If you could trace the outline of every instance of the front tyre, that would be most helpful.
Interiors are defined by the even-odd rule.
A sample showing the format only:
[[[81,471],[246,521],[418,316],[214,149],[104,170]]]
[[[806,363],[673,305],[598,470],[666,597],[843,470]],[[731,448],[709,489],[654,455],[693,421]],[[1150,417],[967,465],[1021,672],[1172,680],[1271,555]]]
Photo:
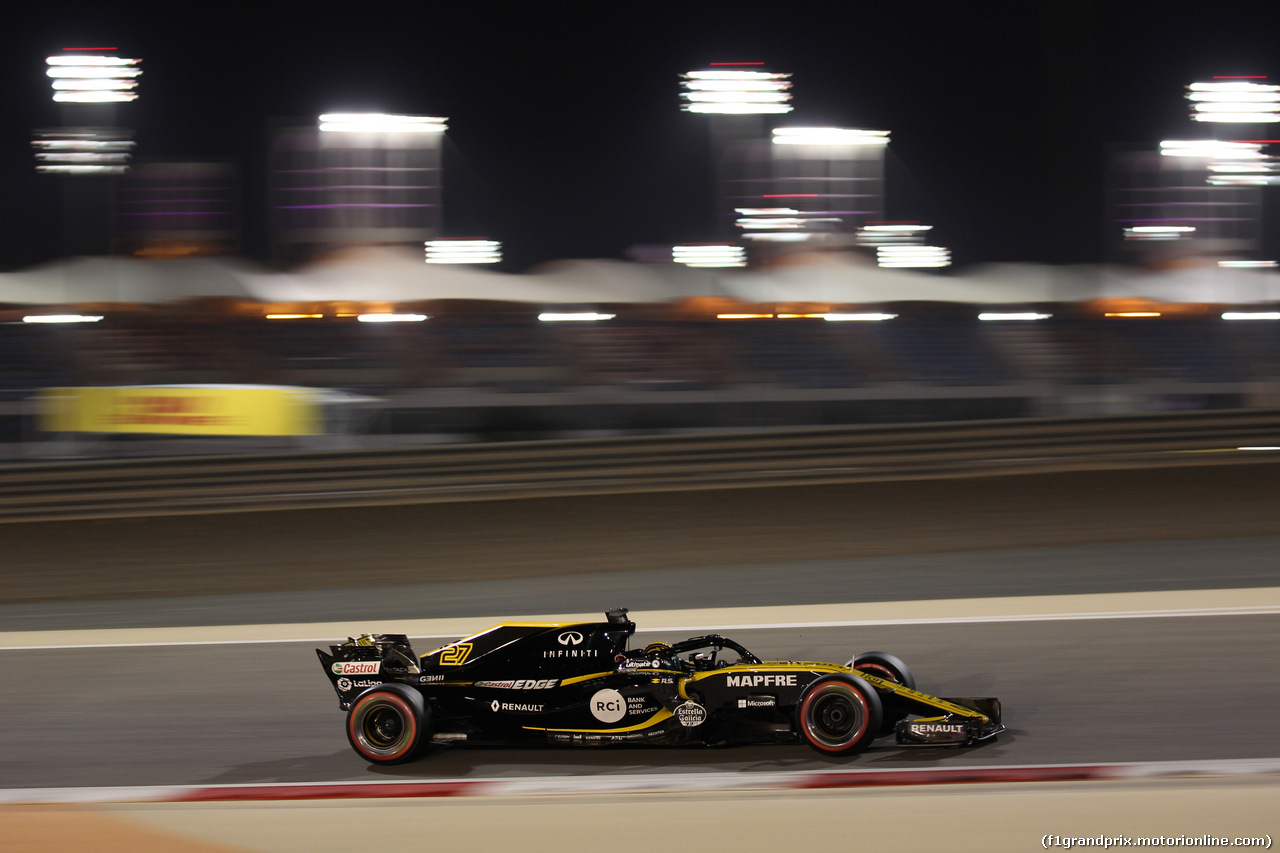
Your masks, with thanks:
[[[916,681],[911,671],[901,659],[894,655],[885,652],[873,651],[857,655],[849,664],[851,668],[901,684],[911,689],[915,689]]]
[[[410,688],[390,684],[369,690],[357,698],[348,713],[347,734],[352,747],[364,759],[374,764],[389,765],[411,760],[430,739],[430,713],[421,695]]]
[[[885,652],[873,651],[857,655],[848,665],[853,669],[915,689],[916,681],[908,666],[897,656]],[[882,719],[879,736],[885,736],[894,733],[898,723],[909,715],[901,709],[901,703],[890,698]]]
[[[808,744],[820,752],[836,755],[850,754],[866,748],[879,733],[882,721],[882,706],[876,691],[862,680],[846,680],[841,678],[819,680],[809,687],[801,698],[797,711],[799,730]]]

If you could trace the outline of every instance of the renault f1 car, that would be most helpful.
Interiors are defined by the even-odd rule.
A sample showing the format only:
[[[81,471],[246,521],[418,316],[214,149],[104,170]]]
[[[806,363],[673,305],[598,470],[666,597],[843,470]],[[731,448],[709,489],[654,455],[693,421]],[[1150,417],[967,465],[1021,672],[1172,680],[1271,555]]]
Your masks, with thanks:
[[[609,610],[603,623],[504,623],[417,657],[404,634],[366,634],[316,652],[347,716],[346,733],[355,752],[374,765],[411,761],[431,743],[606,745],[610,744],[699,745],[802,742],[826,754],[843,755],[862,751],[876,738],[892,734],[903,745],[971,746],[995,739],[1002,731],[1000,702],[993,698],[939,698],[917,691],[912,673],[898,657],[880,652],[861,653],[846,664],[763,660],[733,640],[713,633],[675,643],[652,643],[639,650],[626,648],[636,628],[624,609]]]

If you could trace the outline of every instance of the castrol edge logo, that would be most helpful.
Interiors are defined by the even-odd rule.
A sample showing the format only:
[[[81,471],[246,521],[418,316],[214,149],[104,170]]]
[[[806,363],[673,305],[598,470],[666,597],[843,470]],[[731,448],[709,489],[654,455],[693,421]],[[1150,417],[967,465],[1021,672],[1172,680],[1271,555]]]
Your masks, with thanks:
[[[339,675],[365,675],[378,673],[380,670],[381,661],[349,661],[347,662],[335,662],[331,668],[332,672]]]

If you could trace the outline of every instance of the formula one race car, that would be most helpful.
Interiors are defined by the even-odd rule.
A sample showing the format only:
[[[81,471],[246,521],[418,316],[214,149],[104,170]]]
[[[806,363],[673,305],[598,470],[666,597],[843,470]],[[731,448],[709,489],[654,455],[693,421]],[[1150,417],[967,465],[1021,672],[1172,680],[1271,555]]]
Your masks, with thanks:
[[[714,634],[674,643],[652,643],[641,650],[626,649],[635,628],[625,609],[609,610],[603,623],[503,623],[416,658],[405,634],[367,634],[316,652],[347,714],[347,736],[357,754],[376,765],[410,761],[431,743],[604,745],[608,744],[707,745],[804,742],[823,753],[839,755],[861,751],[878,737],[892,734],[904,745],[968,746],[990,741],[1004,730],[997,698],[939,698],[914,690],[914,678],[901,659],[876,651],[858,655],[846,665],[796,661],[764,661],[733,640]]]

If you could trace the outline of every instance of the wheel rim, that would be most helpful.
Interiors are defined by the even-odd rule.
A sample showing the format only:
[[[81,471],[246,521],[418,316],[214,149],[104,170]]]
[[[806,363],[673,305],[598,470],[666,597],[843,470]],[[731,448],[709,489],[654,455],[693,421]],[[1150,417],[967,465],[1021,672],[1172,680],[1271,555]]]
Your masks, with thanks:
[[[403,721],[398,712],[386,707],[381,707],[371,711],[365,719],[363,727],[365,735],[369,742],[383,748],[392,747],[400,738],[404,729]]]
[[[856,742],[864,732],[867,724],[867,710],[863,697],[852,688],[842,685],[832,685],[819,689],[805,701],[805,729],[811,740],[819,746],[836,749],[846,747]]]
[[[401,756],[410,748],[416,733],[416,725],[411,710],[399,697],[385,696],[372,696],[358,704],[352,715],[351,734],[359,750],[366,755],[378,759],[393,759]]]

